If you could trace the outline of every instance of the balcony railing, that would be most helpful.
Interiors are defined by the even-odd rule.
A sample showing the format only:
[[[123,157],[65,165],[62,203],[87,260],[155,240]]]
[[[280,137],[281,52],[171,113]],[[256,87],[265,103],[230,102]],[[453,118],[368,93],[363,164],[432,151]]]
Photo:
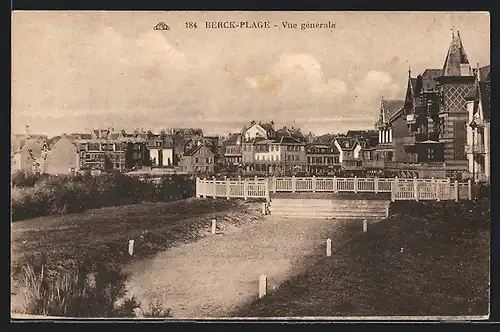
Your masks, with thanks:
[[[428,133],[419,133],[415,134],[415,141],[417,142],[421,142],[429,140],[432,141],[439,141],[439,134],[436,132],[430,132]]]
[[[473,146],[471,145],[466,145],[466,153],[469,154],[484,154],[485,152],[485,148],[484,144],[474,144]]]
[[[415,122],[416,118],[415,114],[409,114],[407,115],[406,116],[406,121],[409,122]]]

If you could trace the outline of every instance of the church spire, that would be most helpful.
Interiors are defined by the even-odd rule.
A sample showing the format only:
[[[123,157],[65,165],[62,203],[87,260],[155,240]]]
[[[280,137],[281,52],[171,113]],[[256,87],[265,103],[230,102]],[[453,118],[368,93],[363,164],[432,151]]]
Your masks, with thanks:
[[[471,76],[471,72],[470,65],[461,40],[460,35],[458,29],[456,34],[454,33],[454,29],[452,29],[452,38],[445,61],[442,69],[441,76]]]

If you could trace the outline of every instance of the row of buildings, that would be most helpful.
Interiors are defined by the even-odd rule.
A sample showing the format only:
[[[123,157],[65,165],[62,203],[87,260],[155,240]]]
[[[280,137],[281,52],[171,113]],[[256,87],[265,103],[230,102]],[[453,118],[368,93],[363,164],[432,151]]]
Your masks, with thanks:
[[[459,31],[453,33],[446,57],[441,68],[429,68],[414,77],[409,69],[405,97],[399,100],[381,100],[378,120],[375,124],[376,131],[352,132],[334,137],[325,136],[311,141],[303,138],[301,134],[284,130],[274,131],[273,124],[255,124],[230,138],[225,151],[226,162],[241,165],[245,170],[266,173],[295,170],[317,174],[332,174],[340,170],[379,174],[385,172],[405,177],[436,177],[473,178],[477,181],[490,181],[490,65],[472,68],[461,40]]]
[[[74,134],[51,138],[36,136],[19,144],[12,142],[12,170],[24,169],[56,174],[85,170],[116,171],[129,171],[137,167],[173,169],[180,172],[197,175],[220,173],[262,175],[330,175],[346,173],[364,175],[387,173],[404,177],[434,177],[473,178],[477,180],[490,180],[490,65],[472,69],[458,32],[454,33],[442,67],[425,69],[415,77],[408,70],[407,87],[404,98],[397,100],[381,99],[378,119],[375,124],[375,130],[359,131],[349,131],[345,134],[314,136],[310,133],[306,136],[297,128],[276,128],[274,122],[267,123],[252,121],[239,132],[225,137],[205,136],[200,128],[175,128],[155,133],[138,129],[132,133],[116,132],[111,129],[97,129],[87,134]]]

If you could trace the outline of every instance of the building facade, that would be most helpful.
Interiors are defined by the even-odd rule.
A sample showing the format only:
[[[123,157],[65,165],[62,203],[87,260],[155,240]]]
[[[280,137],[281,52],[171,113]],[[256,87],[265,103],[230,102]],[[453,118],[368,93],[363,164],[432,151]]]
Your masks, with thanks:
[[[214,159],[214,154],[211,148],[202,144],[193,147],[189,150],[185,152],[180,166],[182,171],[187,173],[196,175],[201,174],[209,175],[214,173],[215,160]]]
[[[308,144],[306,147],[307,169],[307,173],[311,175],[332,175],[336,174],[341,167],[340,158],[340,153],[334,144]]]
[[[67,137],[63,135],[50,147],[50,151],[47,158],[44,168],[44,172],[48,174],[55,174],[53,175],[72,173],[76,172],[80,170],[80,162],[78,150],[76,145]]]
[[[468,159],[468,167],[472,178],[476,181],[490,181],[491,163],[491,153],[490,102],[491,89],[490,84],[491,80],[490,75],[490,65],[475,69],[475,79],[473,87],[470,93],[466,96],[468,116],[467,123],[467,142],[466,151]]]

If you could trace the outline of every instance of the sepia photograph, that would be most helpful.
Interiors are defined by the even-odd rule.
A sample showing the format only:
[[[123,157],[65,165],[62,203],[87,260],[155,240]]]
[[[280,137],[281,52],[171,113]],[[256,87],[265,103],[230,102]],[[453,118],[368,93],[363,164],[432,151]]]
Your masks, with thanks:
[[[483,11],[12,11],[11,20],[11,160],[10,321],[56,320],[158,320],[185,321],[218,320],[482,321],[490,318],[490,153],[490,13]]]

